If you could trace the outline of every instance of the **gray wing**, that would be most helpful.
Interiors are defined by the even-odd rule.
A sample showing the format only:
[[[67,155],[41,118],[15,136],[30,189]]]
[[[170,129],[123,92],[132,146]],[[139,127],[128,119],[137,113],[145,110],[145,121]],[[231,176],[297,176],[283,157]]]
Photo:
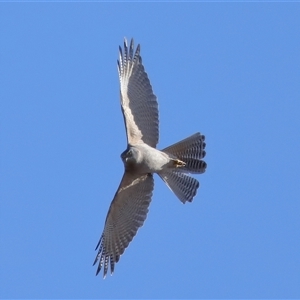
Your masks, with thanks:
[[[111,204],[106,218],[104,230],[95,250],[100,246],[94,264],[95,265],[99,259],[99,264],[97,269],[96,276],[104,266],[104,271],[103,275],[105,279],[107,273],[109,264],[110,265],[111,275],[114,270],[114,265],[118,262],[120,257],[131,241],[137,232],[138,228],[142,226],[146,218],[148,212],[148,208],[150,203],[154,186],[153,176],[149,174],[141,176],[137,176],[125,171],[122,180]]]
[[[131,41],[129,49],[125,38],[124,43],[124,54],[119,46],[119,53],[118,68],[120,83],[120,90],[121,104],[126,130],[128,143],[134,145],[141,141],[153,147],[157,145],[159,136],[158,125],[158,106],[156,97],[153,93],[151,84],[145,71],[140,54],[140,45],[138,45],[134,54],[134,49],[133,38]]]

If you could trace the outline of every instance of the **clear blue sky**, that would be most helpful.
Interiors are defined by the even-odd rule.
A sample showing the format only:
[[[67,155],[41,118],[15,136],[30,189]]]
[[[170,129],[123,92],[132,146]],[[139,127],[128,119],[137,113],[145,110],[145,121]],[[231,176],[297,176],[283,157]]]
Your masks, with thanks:
[[[300,297],[300,33],[300,3],[15,3],[0,3],[0,31],[1,170],[1,200],[0,297],[9,298],[210,298],[256,297],[263,298]],[[102,231],[108,208],[124,171],[119,154],[126,148],[125,131],[119,103],[119,85],[117,71],[118,46],[122,45],[124,36],[141,44],[141,56],[159,102],[160,116],[160,149],[199,131],[206,135],[208,172],[198,177],[201,187],[193,203],[181,204],[160,179],[155,176],[155,190],[147,220],[116,266],[114,275],[103,280],[101,276],[95,276],[96,268],[91,266],[96,254],[94,250]]]

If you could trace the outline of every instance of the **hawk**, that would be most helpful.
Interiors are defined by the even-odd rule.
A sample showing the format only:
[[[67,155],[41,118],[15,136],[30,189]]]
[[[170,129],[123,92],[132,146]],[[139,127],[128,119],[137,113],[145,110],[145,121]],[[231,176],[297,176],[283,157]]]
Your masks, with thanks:
[[[140,44],[134,52],[134,40],[131,40],[129,48],[125,37],[124,44],[124,50],[119,46],[119,60],[117,61],[120,84],[120,97],[127,138],[127,149],[120,155],[124,165],[124,172],[122,180],[112,201],[106,218],[103,232],[95,250],[99,249],[93,265],[99,261],[96,276],[103,269],[103,275],[105,279],[109,266],[112,275],[115,266],[133,238],[146,219],[154,186],[153,174],[157,173],[182,203],[191,202],[195,195],[200,183],[194,178],[190,176],[191,173],[200,174],[205,172],[207,164],[202,160],[205,155],[205,136],[197,133],[160,151],[156,148],[159,137],[158,104],[147,74],[144,68],[140,54]]]

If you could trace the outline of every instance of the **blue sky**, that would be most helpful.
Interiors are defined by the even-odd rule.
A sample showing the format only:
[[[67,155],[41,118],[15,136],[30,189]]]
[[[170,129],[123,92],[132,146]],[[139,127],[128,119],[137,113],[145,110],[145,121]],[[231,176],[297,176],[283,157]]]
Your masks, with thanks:
[[[132,3],[0,3],[1,155],[1,235],[0,266],[1,298],[241,298],[300,298],[300,181],[299,177],[300,121],[300,3]],[[119,103],[119,85],[117,71],[118,46],[122,45],[124,36],[141,44],[141,56],[159,103],[160,121],[160,149],[199,131],[206,135],[208,172],[197,177],[202,185],[193,203],[181,204],[160,179],[155,176],[155,190],[147,220],[116,266],[114,275],[103,280],[102,275],[95,277],[96,267],[91,267],[96,254],[94,250],[102,231],[109,205],[122,177],[123,169],[120,154],[126,147],[125,131]]]

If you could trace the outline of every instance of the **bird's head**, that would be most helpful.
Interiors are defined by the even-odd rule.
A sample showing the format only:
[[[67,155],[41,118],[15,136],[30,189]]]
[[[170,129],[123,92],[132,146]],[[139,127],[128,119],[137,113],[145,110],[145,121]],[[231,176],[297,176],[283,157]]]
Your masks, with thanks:
[[[139,150],[133,147],[129,147],[121,154],[121,158],[125,166],[132,166],[138,163],[139,157]]]

